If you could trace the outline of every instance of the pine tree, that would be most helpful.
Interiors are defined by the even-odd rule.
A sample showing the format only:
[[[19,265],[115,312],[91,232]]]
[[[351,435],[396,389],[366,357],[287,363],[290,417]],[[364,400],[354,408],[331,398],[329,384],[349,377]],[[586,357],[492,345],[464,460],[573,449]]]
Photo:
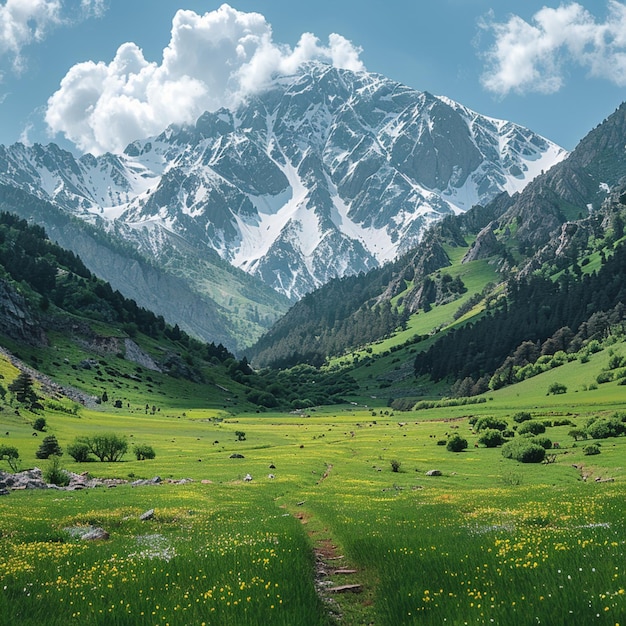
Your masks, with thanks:
[[[12,383],[8,387],[9,391],[13,392],[17,401],[22,404],[26,404],[29,407],[36,403],[38,399],[33,387],[33,382],[31,376],[26,372],[22,371]]]
[[[49,435],[44,438],[39,448],[35,454],[36,458],[41,459],[47,459],[51,456],[62,456],[63,452],[55,436],[53,435]]]

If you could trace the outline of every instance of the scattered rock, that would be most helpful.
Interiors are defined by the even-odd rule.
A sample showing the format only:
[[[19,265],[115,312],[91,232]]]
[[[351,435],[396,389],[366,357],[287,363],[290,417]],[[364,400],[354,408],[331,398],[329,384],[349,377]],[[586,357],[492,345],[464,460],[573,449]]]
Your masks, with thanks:
[[[253,480],[251,475],[247,473],[243,480],[247,482],[249,482]]]
[[[107,531],[99,527],[94,527],[91,531],[83,535],[81,539],[85,541],[93,541],[108,540],[110,536]]]
[[[142,486],[157,485],[161,484],[162,480],[159,476],[157,476],[151,479],[139,479],[132,482],[131,485],[133,487]]]
[[[142,521],[146,521],[154,518],[155,513],[154,509],[150,509],[142,514],[139,518]]]
[[[234,458],[241,459],[245,458],[244,455],[243,455],[239,453],[232,453],[229,458]]]
[[[275,477],[275,475],[273,474],[269,474],[268,477],[270,479],[274,479]]]
[[[273,463],[269,465],[269,469],[276,469],[276,467]]]
[[[428,476],[442,476],[442,472],[441,471],[436,469],[433,469],[426,472],[427,477]]]
[[[65,528],[63,530],[68,533],[71,537],[86,541],[105,540],[109,539],[110,536],[108,532],[102,528],[89,525],[90,526],[77,526]]]

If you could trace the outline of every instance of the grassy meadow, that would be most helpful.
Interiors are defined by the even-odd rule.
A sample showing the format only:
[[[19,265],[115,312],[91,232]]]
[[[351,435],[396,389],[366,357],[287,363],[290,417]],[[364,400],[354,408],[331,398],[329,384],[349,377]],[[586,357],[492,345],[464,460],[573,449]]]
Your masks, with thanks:
[[[582,449],[591,441],[576,441],[567,433],[575,426],[582,428],[589,417],[623,411],[626,393],[618,383],[592,384],[611,356],[606,348],[582,364],[578,359],[523,382],[488,394],[483,403],[394,413],[376,398],[295,414],[254,411],[233,399],[205,401],[191,386],[182,385],[179,406],[174,383],[152,377],[153,389],[164,390],[155,412],[145,409],[146,397],[122,376],[123,407],[78,408],[58,402],[46,407],[47,434],[55,434],[64,449],[77,436],[110,431],[155,448],[156,458],[138,462],[130,452],[119,463],[76,463],[66,454],[60,463],[68,470],[130,481],[161,476],[161,485],[101,487],[79,491],[17,491],[0,498],[0,624],[178,625],[440,624],[599,624],[626,624],[626,524],[625,437],[603,439],[599,455],[585,456]],[[546,435],[561,444],[548,464],[522,464],[503,457],[499,448],[480,447],[469,418],[484,416],[505,418],[513,429],[512,415],[522,410],[547,423],[568,420],[570,424],[547,427]],[[43,433],[34,438],[29,414],[0,412],[0,443],[18,447],[23,468],[49,464],[34,457]],[[71,530],[92,525],[104,528],[111,535],[107,541],[81,541]],[[443,444],[455,432],[469,440],[467,450],[450,453]],[[554,381],[566,383],[567,394],[545,395]],[[8,380],[17,372],[4,361],[0,373]],[[355,592],[339,593],[332,589],[353,584]],[[154,508],[154,517],[141,521],[141,514]],[[610,352],[623,353],[624,346],[617,343]],[[167,481],[191,478],[185,485]],[[434,468],[441,476],[426,476]]]

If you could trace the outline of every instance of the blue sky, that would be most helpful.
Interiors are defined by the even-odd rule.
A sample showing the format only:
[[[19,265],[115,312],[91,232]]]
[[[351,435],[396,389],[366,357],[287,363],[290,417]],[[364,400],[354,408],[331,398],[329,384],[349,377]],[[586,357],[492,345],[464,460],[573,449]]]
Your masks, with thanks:
[[[323,0],[298,4],[285,0],[238,0],[224,6],[219,2],[186,0],[0,0],[0,143],[56,141],[78,153],[122,149],[131,139],[161,131],[169,123],[194,119],[203,110],[234,103],[259,88],[274,71],[292,71],[300,60],[314,58],[344,67],[378,72],[417,89],[450,97],[480,113],[520,123],[569,149],[626,99],[626,0],[588,0],[557,2],[494,0],[387,0],[382,4],[351,0]]]

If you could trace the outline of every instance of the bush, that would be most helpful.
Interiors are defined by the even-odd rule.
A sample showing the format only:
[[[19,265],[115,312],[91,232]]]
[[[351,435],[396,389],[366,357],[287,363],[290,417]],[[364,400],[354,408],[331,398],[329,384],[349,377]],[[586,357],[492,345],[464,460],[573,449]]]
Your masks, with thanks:
[[[462,437],[457,433],[454,433],[448,440],[446,447],[447,450],[453,452],[460,452],[468,447],[468,443],[466,439]]]
[[[397,460],[393,459],[390,463],[391,463],[391,467],[393,472],[399,472],[401,466],[401,462]]]
[[[235,431],[235,436],[237,437],[237,441],[245,441],[246,439],[246,434],[244,431],[240,431],[239,430]]]
[[[67,471],[60,467],[60,457],[56,455],[50,456],[51,462],[44,471],[43,476],[46,483],[61,486],[67,486],[70,481],[70,476]]]
[[[530,439],[531,442],[541,446],[547,450],[552,449],[553,445],[552,440],[546,436],[536,436]]]
[[[19,453],[16,447],[4,445],[0,445],[0,461],[7,461],[10,468],[13,472],[17,472],[19,464]]]
[[[40,446],[36,452],[35,455],[37,459],[47,459],[52,456],[62,456],[63,452],[55,436],[56,435],[49,435],[44,438]]]
[[[567,388],[564,384],[556,382],[554,382],[549,386],[548,390],[547,395],[553,394],[554,395],[563,394],[567,392]]]
[[[478,440],[479,443],[484,445],[488,448],[493,448],[503,444],[505,441],[503,434],[500,430],[494,429],[486,429],[481,435]]]
[[[505,458],[509,458],[524,463],[539,463],[544,461],[546,449],[526,438],[520,439],[515,439],[506,443],[502,447],[502,454]]]
[[[537,421],[532,420],[524,422],[519,428],[517,433],[521,435],[526,434],[538,435],[545,432],[546,428],[544,424]]]
[[[600,454],[600,449],[598,445],[594,444],[589,444],[583,448],[583,454],[588,456]]]
[[[605,371],[599,373],[596,378],[596,382],[599,384],[603,384],[609,382],[611,382],[614,378],[614,373],[609,371]]]
[[[479,432],[483,430],[489,429],[493,429],[503,431],[507,429],[508,425],[506,421],[501,419],[489,416],[486,416],[478,419],[475,425],[475,430]]]
[[[531,413],[523,411],[522,411],[515,413],[513,416],[513,420],[517,423],[521,423],[532,419],[532,417]]]
[[[553,421],[553,425],[554,427],[563,426],[575,426],[575,423],[568,419],[558,419]]]
[[[618,418],[612,417],[610,418],[594,418],[588,422],[585,430],[589,437],[595,439],[603,439],[611,437],[616,437],[625,433],[626,431],[626,425]]]
[[[46,426],[46,422],[45,418],[41,417],[38,417],[33,423],[33,429],[41,432],[45,430]]]
[[[77,441],[67,447],[67,452],[75,461],[80,463],[87,462],[91,461],[90,452],[89,446],[83,442]]]
[[[148,459],[154,459],[156,455],[154,450],[151,446],[143,444],[133,446],[133,451],[137,460],[142,461]]]

